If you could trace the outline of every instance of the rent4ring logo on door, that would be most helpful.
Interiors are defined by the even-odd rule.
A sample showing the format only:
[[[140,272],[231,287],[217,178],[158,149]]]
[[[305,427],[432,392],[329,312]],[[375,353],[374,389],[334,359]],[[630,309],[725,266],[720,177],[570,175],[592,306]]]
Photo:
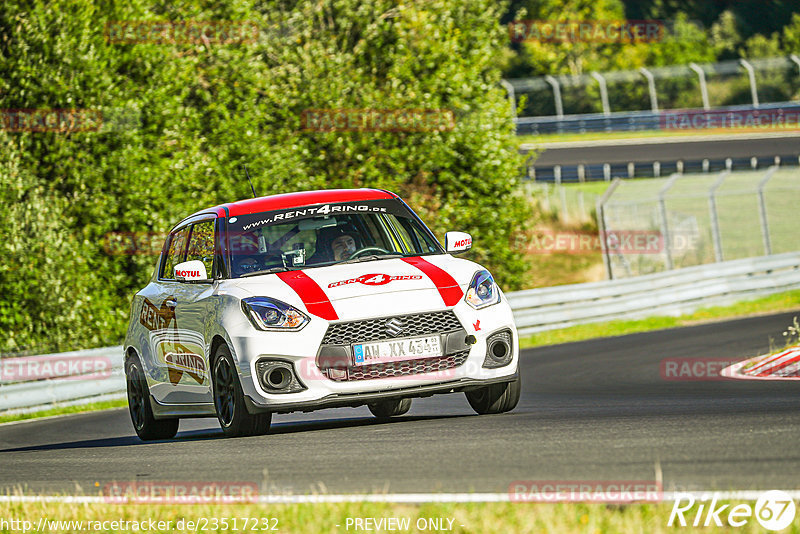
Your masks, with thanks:
[[[208,374],[203,352],[202,338],[195,332],[184,330],[179,330],[171,332],[163,332],[151,335],[154,345],[158,362],[166,368],[170,384],[176,385],[183,381],[188,381],[183,377],[189,377],[188,382],[202,385],[207,383]]]
[[[360,283],[366,285],[383,285],[396,280],[417,280],[422,279],[422,275],[397,275],[375,274],[366,274],[358,277],[332,283],[327,286],[330,288],[356,283]]]

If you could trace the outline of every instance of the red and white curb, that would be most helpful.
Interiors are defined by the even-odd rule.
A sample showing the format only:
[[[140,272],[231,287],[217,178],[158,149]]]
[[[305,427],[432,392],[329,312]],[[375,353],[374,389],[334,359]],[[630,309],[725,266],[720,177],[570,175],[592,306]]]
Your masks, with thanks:
[[[720,374],[726,378],[757,380],[800,380],[800,346],[795,346],[775,354],[757,356],[732,365],[722,370]]]

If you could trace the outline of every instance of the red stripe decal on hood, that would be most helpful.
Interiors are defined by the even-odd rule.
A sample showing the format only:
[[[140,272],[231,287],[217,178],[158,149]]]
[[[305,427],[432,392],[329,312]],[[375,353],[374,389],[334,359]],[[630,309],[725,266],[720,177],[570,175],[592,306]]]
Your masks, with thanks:
[[[444,270],[420,257],[403,258],[403,261],[415,267],[424,273],[436,286],[446,306],[453,306],[457,304],[463,296],[463,292],[454,278]]]
[[[326,294],[317,283],[302,271],[287,271],[278,273],[277,276],[294,290],[301,299],[306,307],[308,312],[321,318],[331,321],[339,318]]]

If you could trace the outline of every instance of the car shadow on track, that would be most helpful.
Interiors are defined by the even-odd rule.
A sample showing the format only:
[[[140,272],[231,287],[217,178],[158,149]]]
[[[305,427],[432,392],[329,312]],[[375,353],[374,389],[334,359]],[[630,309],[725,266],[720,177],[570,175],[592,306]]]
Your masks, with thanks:
[[[0,449],[0,453],[34,451],[78,449],[89,448],[139,446],[221,439],[251,439],[268,438],[275,435],[375,426],[393,425],[419,421],[430,421],[469,417],[474,416],[470,414],[457,414],[455,415],[431,415],[403,416],[386,420],[380,420],[373,417],[365,417],[302,421],[292,421],[273,424],[267,434],[260,436],[233,438],[226,438],[220,429],[207,429],[193,430],[180,432],[174,439],[143,442],[135,436],[130,436],[82,440],[4,449]]]

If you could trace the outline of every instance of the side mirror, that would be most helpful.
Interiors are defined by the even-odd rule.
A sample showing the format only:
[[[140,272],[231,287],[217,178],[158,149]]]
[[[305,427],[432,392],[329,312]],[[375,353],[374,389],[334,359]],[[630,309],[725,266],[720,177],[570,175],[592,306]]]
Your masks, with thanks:
[[[451,231],[445,234],[445,248],[448,253],[459,253],[464,252],[470,249],[472,245],[472,238],[469,233]]]
[[[209,282],[209,281],[205,265],[202,261],[195,260],[178,263],[174,268],[174,276],[176,280],[188,282]]]

